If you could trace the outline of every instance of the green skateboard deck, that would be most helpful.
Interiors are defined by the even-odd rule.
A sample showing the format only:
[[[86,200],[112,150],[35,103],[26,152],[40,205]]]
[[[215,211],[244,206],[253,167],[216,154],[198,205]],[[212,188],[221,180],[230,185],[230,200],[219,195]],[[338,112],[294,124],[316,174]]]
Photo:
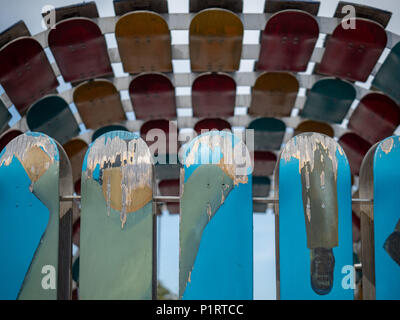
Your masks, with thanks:
[[[110,125],[97,129],[92,135],[92,142],[93,142],[99,137],[104,134],[108,132],[115,131],[129,131],[127,128],[121,125]]]
[[[283,121],[273,118],[259,118],[254,120],[249,124],[248,129],[254,129],[254,149],[257,151],[261,151],[280,150],[286,130],[286,126]]]

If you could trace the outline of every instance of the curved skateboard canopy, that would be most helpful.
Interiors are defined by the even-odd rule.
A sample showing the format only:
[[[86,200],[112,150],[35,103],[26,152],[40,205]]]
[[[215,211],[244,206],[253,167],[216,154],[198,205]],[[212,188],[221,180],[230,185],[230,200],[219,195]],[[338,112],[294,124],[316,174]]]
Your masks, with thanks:
[[[358,176],[362,162],[364,158],[368,151],[372,146],[370,143],[355,133],[350,132],[345,134],[339,139],[339,143],[342,147],[346,154],[349,162],[352,174]]]
[[[23,133],[22,131],[15,129],[9,129],[0,135],[0,153],[4,148],[5,146],[15,138]]]
[[[219,118],[207,118],[197,122],[194,127],[194,131],[195,130],[197,134],[201,134],[203,129],[204,130],[208,131],[215,130],[220,131],[224,130],[228,130],[231,131],[231,126],[229,122],[223,119]]]
[[[100,79],[82,83],[76,87],[73,93],[73,100],[87,129],[96,129],[103,126],[124,121],[127,119],[121,102],[119,93],[111,81]]]
[[[243,25],[239,17],[230,11],[222,9],[206,9],[195,15],[190,24],[189,35],[189,44],[191,67],[192,72],[221,71],[233,72],[239,69],[242,47],[243,30]]]
[[[110,125],[98,129],[93,133],[92,138],[92,142],[93,142],[100,136],[108,132],[117,131],[129,131],[127,128],[121,125]]]
[[[10,99],[20,113],[24,114],[30,105],[45,95],[55,91],[59,84],[46,55],[42,47],[38,41],[32,38],[26,37],[22,37],[10,42],[0,49],[0,83]]]
[[[118,47],[124,71],[128,73],[151,72],[172,72],[171,51],[171,37],[168,25],[164,19],[158,14],[154,12],[140,11],[138,12],[130,12],[121,17],[116,24],[115,31]]]
[[[175,90],[171,81],[166,75],[159,73],[145,73],[137,76],[132,80],[129,86],[129,92],[134,112],[135,112],[136,119],[158,119],[163,118],[168,119],[172,119],[176,118],[176,111]]]
[[[290,115],[296,101],[299,88],[299,83],[296,77],[290,73],[280,72],[267,72],[261,74],[257,79],[252,89],[252,95],[250,107],[248,111],[249,114],[254,116],[271,117],[286,117]]]
[[[27,113],[26,119],[29,129],[32,131],[42,132],[53,138],[62,144],[68,141],[79,134],[80,130],[76,120],[69,107],[69,106],[65,100],[59,96],[51,95],[52,96],[47,96],[38,101],[30,107]]]
[[[315,18],[308,13],[296,10],[286,10],[288,11],[279,12],[271,17],[268,21],[262,35],[259,59],[257,63],[257,69],[261,71],[284,71],[301,72],[306,70],[310,59],[319,36],[319,27]]]
[[[98,77],[105,77],[113,75],[105,39],[98,25],[93,21],[87,18],[70,18],[72,19],[63,20],[55,25],[55,28],[51,29],[48,36],[48,43],[63,77],[66,82],[76,82],[91,79]]]
[[[387,137],[392,135],[400,123],[400,108],[396,102],[384,94],[380,93],[370,93],[363,97],[351,117],[348,124],[348,128],[354,131],[372,144],[380,141]]]
[[[259,151],[280,150],[284,137],[286,129],[286,126],[284,122],[278,119],[274,118],[261,118],[254,120],[248,125],[248,129],[254,129],[254,150]]]
[[[334,129],[327,123],[311,120],[307,120],[302,122],[296,127],[294,131],[294,135],[297,135],[303,133],[309,132],[313,132],[317,133],[324,134],[332,138],[334,137]]]
[[[192,99],[193,117],[229,117],[234,115],[234,111],[236,99],[236,82],[230,75],[217,73],[207,73],[199,76],[195,79],[192,85]]]
[[[338,79],[330,78],[323,79],[315,83],[307,95],[307,99],[304,107],[300,114],[301,117],[324,122],[335,123],[341,123],[345,117],[353,102],[356,97],[356,91],[354,87],[351,83]]]
[[[383,27],[375,22],[360,18],[356,18],[354,22],[356,25],[356,29],[344,29],[342,23],[338,25],[332,35],[327,42],[325,51],[321,62],[318,68],[318,72],[322,74],[329,75],[353,81],[359,81],[363,82],[367,81],[369,76],[373,70],[385,47],[387,42],[387,36]]]

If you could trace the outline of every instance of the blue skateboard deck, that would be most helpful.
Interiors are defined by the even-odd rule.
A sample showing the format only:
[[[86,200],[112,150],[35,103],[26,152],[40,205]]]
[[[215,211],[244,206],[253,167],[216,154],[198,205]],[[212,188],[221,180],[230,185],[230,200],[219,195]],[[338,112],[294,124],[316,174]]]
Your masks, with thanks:
[[[79,283],[80,299],[151,299],[153,288],[153,219],[152,202],[153,167],[151,154],[145,142],[138,136],[132,133],[123,131],[113,131],[100,136],[90,145],[85,157],[82,169],[82,186]]]
[[[181,175],[181,199],[179,285],[179,297],[186,300],[207,299],[225,299],[234,300],[239,299],[248,300],[253,298],[253,221],[251,160],[246,147],[243,142],[229,132],[221,131],[212,131],[201,135],[192,140],[184,151],[183,158],[184,169]]]
[[[348,300],[353,299],[353,285],[354,275],[352,241],[351,180],[350,169],[346,156],[340,146],[330,137],[316,133],[303,133],[291,139],[286,145],[281,154],[275,174],[275,184],[279,198],[279,205],[276,209],[277,283],[277,297],[284,300],[301,299],[309,300],[320,299],[339,299]]]
[[[59,222],[60,218],[59,197],[59,153],[56,143],[44,134],[36,133],[26,133],[15,138],[6,146],[0,154],[0,195],[3,209],[0,213],[0,258],[1,262],[0,267],[0,299],[12,300],[17,299],[56,299],[58,286],[56,276],[58,268]]]
[[[361,204],[361,225],[363,280],[363,299],[392,300],[400,300],[400,216],[399,212],[400,172],[397,168],[400,158],[400,137],[392,136],[374,145],[367,154],[362,164],[360,176],[360,198],[373,199],[373,206]]]

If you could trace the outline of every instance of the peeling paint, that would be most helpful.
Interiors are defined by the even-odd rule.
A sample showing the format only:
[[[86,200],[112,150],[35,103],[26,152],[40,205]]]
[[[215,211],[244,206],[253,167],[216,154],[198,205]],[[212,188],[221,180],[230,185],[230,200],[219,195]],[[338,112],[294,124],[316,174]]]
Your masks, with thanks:
[[[390,153],[393,147],[394,143],[394,142],[393,138],[387,138],[387,139],[383,141],[380,145],[381,148],[384,153],[386,154]]]

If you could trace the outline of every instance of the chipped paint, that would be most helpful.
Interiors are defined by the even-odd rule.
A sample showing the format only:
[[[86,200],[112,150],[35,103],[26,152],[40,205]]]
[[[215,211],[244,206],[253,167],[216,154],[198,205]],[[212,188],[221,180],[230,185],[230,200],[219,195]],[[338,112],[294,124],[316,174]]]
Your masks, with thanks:
[[[387,139],[383,141],[380,145],[381,148],[384,153],[386,154],[390,153],[393,147],[394,143],[394,142],[393,138],[387,138]]]

